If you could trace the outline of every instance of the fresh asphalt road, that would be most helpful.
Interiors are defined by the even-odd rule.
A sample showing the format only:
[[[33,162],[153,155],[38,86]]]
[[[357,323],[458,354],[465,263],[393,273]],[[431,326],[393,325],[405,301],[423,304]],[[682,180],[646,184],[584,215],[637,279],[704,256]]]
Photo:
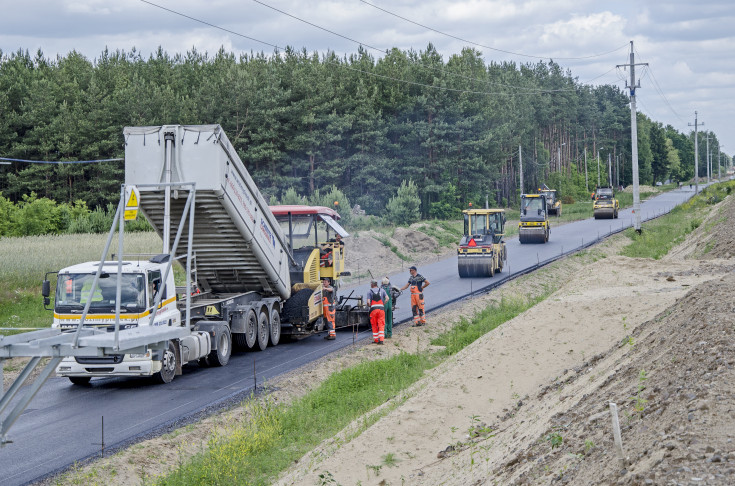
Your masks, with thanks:
[[[73,386],[67,379],[53,378],[45,384],[9,432],[13,442],[0,449],[0,484],[8,486],[28,483],[62,470],[76,462],[100,454],[102,439],[102,423],[104,419],[104,443],[108,451],[192,421],[203,415],[238,402],[252,392],[256,377],[259,386],[281,374],[306,365],[325,355],[369,337],[370,332],[364,330],[355,337],[350,331],[339,332],[337,340],[329,342],[317,336],[269,348],[263,352],[241,352],[233,355],[228,366],[221,368],[200,368],[195,365],[185,367],[183,375],[166,385],[156,385],[142,379],[93,379],[90,387]],[[512,276],[530,271],[557,258],[632,225],[632,210],[621,210],[617,220],[585,220],[554,227],[553,222],[549,243],[521,246],[516,237],[507,241],[508,260],[502,273],[492,278],[459,279],[455,257],[421,265],[419,271],[432,283],[425,293],[430,326],[431,310],[458,300],[472,293],[485,291]],[[681,189],[665,193],[642,204],[641,214],[643,221],[661,215],[693,196],[693,190]],[[402,295],[398,300],[395,322],[410,321],[409,295]],[[407,271],[390,277],[394,285],[403,286],[409,277]],[[367,284],[354,287],[356,296],[367,292]],[[351,288],[340,291],[342,295],[349,293]]]

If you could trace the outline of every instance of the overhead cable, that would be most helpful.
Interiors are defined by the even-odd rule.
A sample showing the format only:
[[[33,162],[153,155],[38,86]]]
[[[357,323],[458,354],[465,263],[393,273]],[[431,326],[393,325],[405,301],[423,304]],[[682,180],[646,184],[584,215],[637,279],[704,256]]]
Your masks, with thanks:
[[[386,55],[389,49],[385,48],[382,49],[344,35],[311,22],[295,15],[289,13],[258,0],[251,0],[254,2],[294,19],[326,32],[332,34],[341,38],[381,53]],[[429,66],[419,66],[422,68],[440,72],[446,75],[474,81],[481,83],[503,86],[519,89],[531,92],[553,92],[576,91],[573,89],[560,89],[546,90],[542,89],[528,88],[474,78],[456,73],[448,72],[445,69],[433,68]]]
[[[553,58],[559,60],[584,60],[603,56],[617,51],[628,46],[628,43],[606,52],[587,56],[575,57],[566,57],[544,56],[533,55],[500,49],[474,42],[433,28],[404,17],[380,7],[365,0],[360,0],[361,2],[384,12],[388,14],[413,24],[442,35],[474,45],[495,51],[518,56],[541,59],[549,59]]]
[[[94,163],[111,162],[124,161],[124,158],[100,159],[93,160],[75,161],[49,161],[33,160],[19,159],[0,157],[0,160],[5,161],[22,163],[41,164],[87,164]]]
[[[576,91],[573,89],[547,90],[529,90],[525,92],[514,93],[512,92],[492,92],[450,88],[442,86],[432,85],[407,80],[354,68],[347,65],[330,60],[325,57],[324,62],[330,64],[336,65],[347,70],[364,74],[371,76],[406,84],[444,91],[472,94],[491,96],[510,96],[528,94]],[[245,35],[240,33],[194,17],[182,13],[172,9],[161,6],[148,0],[139,0],[142,2],[174,14],[216,29],[263,44],[278,50],[285,51],[286,49],[280,46]],[[520,87],[509,85],[503,85],[516,89],[524,89]],[[486,82],[482,80],[475,80],[479,82]]]

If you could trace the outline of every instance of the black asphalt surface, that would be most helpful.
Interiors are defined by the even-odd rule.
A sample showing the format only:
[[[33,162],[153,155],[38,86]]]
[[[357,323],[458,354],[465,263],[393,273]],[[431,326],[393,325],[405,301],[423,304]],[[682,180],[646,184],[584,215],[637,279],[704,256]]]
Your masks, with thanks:
[[[249,396],[254,389],[256,375],[259,387],[267,381],[347,346],[371,336],[365,329],[358,335],[342,330],[335,341],[325,341],[320,335],[270,348],[263,352],[236,352],[225,368],[200,368],[196,365],[186,366],[183,374],[167,385],[157,385],[142,379],[96,378],[88,388],[73,385],[65,378],[52,378],[45,384],[9,432],[14,442],[0,449],[0,484],[8,486],[26,484],[63,470],[75,463],[100,455],[102,436],[102,421],[104,416],[104,440],[107,453],[146,437],[184,425],[216,410],[228,407]],[[459,279],[456,257],[422,265],[417,270],[432,283],[425,293],[429,325],[432,310],[464,298],[472,293],[485,292],[510,278],[530,271],[632,225],[632,210],[625,209],[616,220],[584,220],[556,227],[552,222],[550,241],[545,244],[520,244],[516,237],[507,241],[508,261],[502,273],[492,278]],[[643,221],[657,217],[690,198],[694,191],[687,188],[668,192],[643,203],[641,213]],[[395,320],[406,323],[411,319],[408,293],[399,297]],[[408,278],[407,270],[390,278],[394,285],[403,286]],[[356,293],[366,293],[368,285],[354,287]],[[351,289],[341,289],[341,295],[350,293]]]

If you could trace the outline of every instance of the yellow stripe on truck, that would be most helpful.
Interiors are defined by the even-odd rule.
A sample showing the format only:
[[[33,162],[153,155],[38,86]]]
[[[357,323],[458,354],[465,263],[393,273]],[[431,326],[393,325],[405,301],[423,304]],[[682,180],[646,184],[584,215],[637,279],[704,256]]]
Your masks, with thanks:
[[[121,314],[119,318],[128,320],[139,319],[150,315],[150,311],[146,311],[138,314]],[[58,314],[54,311],[54,318],[62,320],[79,320],[82,314]],[[115,314],[88,314],[87,318],[94,319],[115,319]],[[161,303],[160,308],[174,302],[176,298],[174,296]]]

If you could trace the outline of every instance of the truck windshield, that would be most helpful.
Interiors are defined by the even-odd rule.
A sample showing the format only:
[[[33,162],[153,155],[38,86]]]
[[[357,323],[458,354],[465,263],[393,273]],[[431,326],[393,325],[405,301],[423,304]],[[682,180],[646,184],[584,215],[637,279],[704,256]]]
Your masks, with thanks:
[[[91,292],[94,274],[62,274],[58,276],[55,305],[57,309],[83,309],[89,299],[91,300],[90,309],[96,311],[112,311],[115,307],[116,290],[117,282],[116,274],[102,273],[98,282],[97,287],[93,293]],[[142,312],[145,308],[145,276],[141,274],[122,274],[121,281],[121,310],[129,312]]]

